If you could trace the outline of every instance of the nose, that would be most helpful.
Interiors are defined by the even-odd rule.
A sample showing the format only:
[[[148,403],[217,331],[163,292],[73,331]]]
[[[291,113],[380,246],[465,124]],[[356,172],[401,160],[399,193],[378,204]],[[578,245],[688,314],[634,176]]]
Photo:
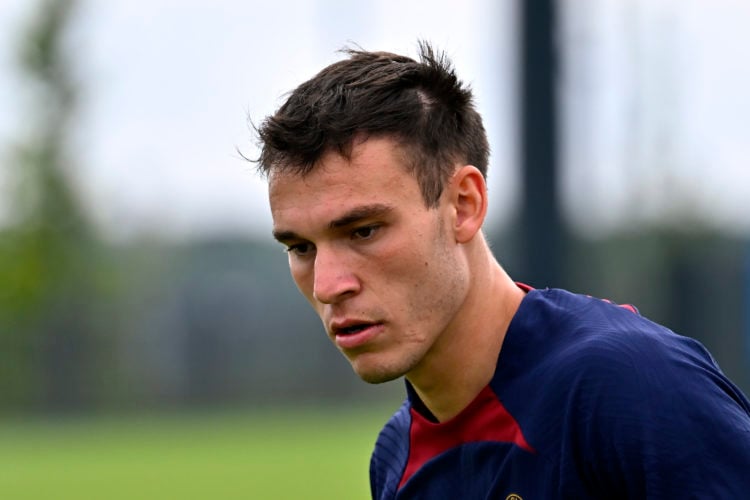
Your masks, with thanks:
[[[318,248],[315,258],[313,295],[316,300],[325,304],[334,304],[358,292],[360,288],[360,282],[347,263],[345,259],[335,253]]]

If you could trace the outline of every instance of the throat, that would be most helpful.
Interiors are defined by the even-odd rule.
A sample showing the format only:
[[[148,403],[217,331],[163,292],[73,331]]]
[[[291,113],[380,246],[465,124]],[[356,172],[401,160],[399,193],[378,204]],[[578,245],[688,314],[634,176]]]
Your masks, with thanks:
[[[441,346],[439,353],[432,351],[427,359],[428,363],[422,364],[405,376],[415,397],[411,401],[417,401],[414,408],[430,421],[444,422],[453,418],[471,403],[474,399],[490,382],[495,374],[500,347],[496,344],[485,343],[481,348],[476,343],[472,349],[462,345]]]
[[[407,380],[410,392],[409,397],[413,408],[429,421],[437,423],[445,422],[452,419],[464,410],[490,382],[492,375],[487,378],[478,379],[472,383],[458,383],[440,387],[439,391],[424,392]]]

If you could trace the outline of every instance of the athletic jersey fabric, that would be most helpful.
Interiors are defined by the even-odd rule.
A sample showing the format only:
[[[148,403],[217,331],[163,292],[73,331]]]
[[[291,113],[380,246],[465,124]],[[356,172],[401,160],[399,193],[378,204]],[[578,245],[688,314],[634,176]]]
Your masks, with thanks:
[[[371,490],[374,499],[481,499],[634,498],[643,499],[712,498],[731,499],[750,498],[750,404],[743,394],[724,376],[706,349],[697,341],[680,336],[630,310],[605,301],[556,289],[528,291],[509,327],[492,381],[459,415],[444,423],[436,423],[407,381],[407,399],[382,430],[376,442],[370,465]]]

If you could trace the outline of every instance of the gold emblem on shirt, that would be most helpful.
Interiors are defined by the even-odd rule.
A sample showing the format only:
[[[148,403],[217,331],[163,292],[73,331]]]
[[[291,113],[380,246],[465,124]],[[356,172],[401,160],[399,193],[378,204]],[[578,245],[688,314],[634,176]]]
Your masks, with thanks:
[[[517,494],[513,493],[512,493],[508,495],[505,500],[523,500],[521,496]]]

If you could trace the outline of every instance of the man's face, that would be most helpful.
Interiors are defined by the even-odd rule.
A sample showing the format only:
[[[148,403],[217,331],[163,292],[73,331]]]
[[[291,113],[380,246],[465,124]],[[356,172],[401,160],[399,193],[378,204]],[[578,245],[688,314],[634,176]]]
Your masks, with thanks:
[[[275,173],[270,177],[269,192],[275,237],[288,247],[291,274],[298,287],[320,316],[330,339],[349,360],[357,374],[366,381],[376,383],[394,379],[430,364],[431,353],[439,350],[440,339],[448,331],[467,294],[468,271],[452,232],[455,210],[445,192],[437,208],[426,208],[416,178],[406,171],[395,142],[385,138],[372,138],[353,147],[351,158],[347,159],[333,152],[326,154],[312,172],[305,176],[288,173]]]

